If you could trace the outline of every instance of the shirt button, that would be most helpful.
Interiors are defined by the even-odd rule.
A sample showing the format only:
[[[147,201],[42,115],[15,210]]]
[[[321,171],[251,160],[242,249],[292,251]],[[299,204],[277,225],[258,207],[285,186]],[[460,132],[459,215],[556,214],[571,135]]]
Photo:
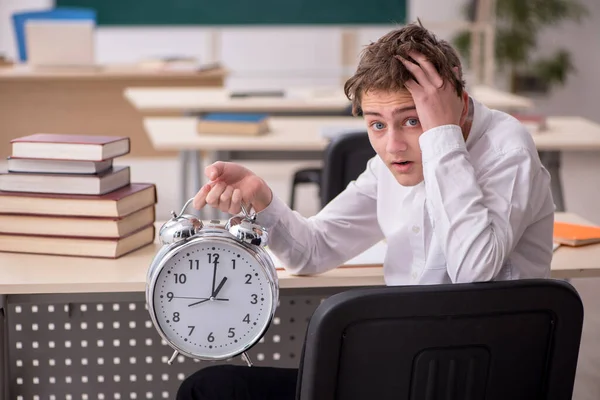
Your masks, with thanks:
[[[416,280],[418,275],[416,271],[415,273],[414,270],[411,275],[412,279],[415,280]]]
[[[414,226],[413,225],[412,230],[415,234],[418,234],[420,232],[420,228],[418,226]]]

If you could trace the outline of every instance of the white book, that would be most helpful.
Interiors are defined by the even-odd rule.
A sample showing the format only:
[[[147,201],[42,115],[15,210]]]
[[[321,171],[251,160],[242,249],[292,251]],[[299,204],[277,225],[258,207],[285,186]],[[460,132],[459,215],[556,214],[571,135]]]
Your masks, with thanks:
[[[9,172],[49,173],[60,174],[99,174],[111,168],[113,164],[113,159],[101,161],[69,160],[38,159],[9,157],[7,160]]]
[[[0,173],[0,191],[43,193],[69,194],[101,195],[111,192],[127,185],[130,183],[130,168],[127,166],[118,166],[97,175],[65,174],[13,173],[15,172],[4,173]]]

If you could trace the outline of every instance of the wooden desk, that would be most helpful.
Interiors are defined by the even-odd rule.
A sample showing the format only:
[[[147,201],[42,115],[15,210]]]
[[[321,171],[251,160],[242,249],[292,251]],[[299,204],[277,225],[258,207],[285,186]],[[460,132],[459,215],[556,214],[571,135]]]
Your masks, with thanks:
[[[160,339],[150,323],[144,296],[146,273],[157,246],[150,246],[116,260],[107,260],[0,253],[0,293],[8,294],[0,297],[0,365],[4,366],[0,381],[0,399],[31,398],[35,394],[79,395],[84,392],[92,396],[102,393],[112,397],[112,392],[135,393],[141,399],[148,392],[154,392],[154,398],[173,398],[180,383],[178,376],[187,376],[203,366],[182,359],[169,366],[164,359],[173,353]],[[292,367],[297,365],[308,320],[322,299],[352,286],[383,285],[383,272],[380,266],[358,268],[339,268],[318,276],[292,277],[282,271],[278,272],[282,291],[276,316],[263,341],[250,351],[250,356],[257,365]],[[558,248],[552,264],[552,275],[558,278],[600,276],[600,244],[578,249]],[[379,245],[371,255],[357,261],[371,263],[383,259],[384,245]],[[118,384],[114,375],[122,378]]]
[[[556,116],[547,118],[548,130],[532,135],[537,148],[542,151],[600,151],[600,124],[594,122],[581,117],[567,116]]]
[[[115,260],[5,253],[0,253],[0,294],[80,293],[131,292],[143,292],[145,288],[147,270],[160,246],[156,243]],[[292,276],[285,271],[279,270],[280,288],[305,288],[367,286],[384,285],[382,265],[386,249],[383,241],[347,263],[343,266],[323,274],[312,276]],[[600,244],[576,248],[561,247],[555,251],[552,266],[552,277],[557,278],[600,277]],[[556,219],[580,223],[589,223],[576,215],[557,213]],[[280,262],[275,258],[276,265],[281,268]]]
[[[128,88],[124,91],[124,95],[134,107],[144,114],[175,115],[183,115],[191,113],[224,112],[304,113],[325,114],[341,114],[348,110],[350,103],[341,90],[334,88],[311,88],[307,89],[291,88],[285,90],[285,95],[281,97],[258,97],[232,98],[230,89],[182,88]]]
[[[211,151],[252,150],[324,150],[329,141],[321,135],[321,129],[328,127],[366,129],[364,119],[355,117],[271,117],[272,132],[261,136],[252,137],[215,135],[200,135],[196,133],[196,119],[192,117],[145,117],[144,125],[153,146],[160,150],[179,150],[184,148]],[[565,150],[592,151],[600,151],[600,125],[580,117],[548,117],[548,130],[532,136],[539,151],[561,151]]]
[[[129,136],[132,140],[131,156],[148,157],[159,155],[173,156],[173,153],[162,153],[152,147],[143,129],[141,116],[122,95],[125,88],[142,86],[195,87],[223,87],[226,71],[222,69],[199,72],[166,72],[137,68],[133,66],[108,66],[100,69],[44,70],[33,70],[20,66],[0,69],[0,119],[2,126],[0,133],[0,157],[4,158],[10,155],[9,141],[14,138],[37,133],[59,133],[82,134],[117,135]]]
[[[350,104],[341,88],[286,88],[284,97],[270,97],[230,98],[230,90],[211,90],[191,88],[184,89],[172,88],[127,88],[124,93],[125,97],[141,112],[146,115],[156,114],[165,115],[173,114],[180,115],[192,113],[200,113],[224,111],[231,112],[265,112],[269,113],[288,112],[340,113],[345,111]],[[503,92],[487,86],[475,86],[470,93],[477,99],[491,108],[502,109],[520,109],[532,107],[532,101],[527,98]]]
[[[117,259],[108,259],[38,255],[0,252],[0,294],[81,293],[127,292],[141,292],[145,291],[146,274],[154,256],[160,248],[160,244],[156,240],[155,243]],[[274,257],[274,261],[279,269],[280,288],[338,287],[383,284],[383,275],[380,267],[385,245],[380,244],[347,263],[353,268],[339,268],[323,275],[304,278],[295,277],[284,271],[278,260]],[[161,223],[157,223],[157,233]]]
[[[366,131],[366,124],[363,118],[353,117],[270,117],[269,124],[271,129],[269,133],[258,136],[241,136],[197,134],[196,129],[196,119],[192,117],[145,117],[143,123],[152,145],[159,150],[200,150],[204,152],[219,151],[323,151],[330,141],[321,134],[323,128],[353,128]]]

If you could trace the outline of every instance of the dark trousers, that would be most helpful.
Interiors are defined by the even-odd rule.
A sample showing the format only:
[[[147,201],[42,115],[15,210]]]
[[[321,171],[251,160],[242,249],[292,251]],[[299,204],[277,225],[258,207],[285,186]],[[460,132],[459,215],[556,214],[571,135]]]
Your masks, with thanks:
[[[219,365],[204,368],[194,373],[184,380],[178,390],[177,400],[295,400],[295,395],[298,369],[285,368],[236,366],[230,365]]]

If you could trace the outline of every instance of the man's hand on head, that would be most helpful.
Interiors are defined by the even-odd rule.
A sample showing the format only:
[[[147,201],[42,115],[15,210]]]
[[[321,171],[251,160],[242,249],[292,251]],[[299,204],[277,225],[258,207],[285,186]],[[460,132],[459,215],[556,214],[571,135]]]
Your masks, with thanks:
[[[415,62],[410,61],[400,56],[395,57],[411,72],[415,79],[411,79],[405,82],[405,87],[411,94],[414,100],[419,120],[424,132],[435,127],[452,124],[460,126],[461,114],[463,110],[463,100],[458,96],[455,86],[450,82],[444,82],[442,78],[431,63],[420,53],[412,52],[408,54]]]

